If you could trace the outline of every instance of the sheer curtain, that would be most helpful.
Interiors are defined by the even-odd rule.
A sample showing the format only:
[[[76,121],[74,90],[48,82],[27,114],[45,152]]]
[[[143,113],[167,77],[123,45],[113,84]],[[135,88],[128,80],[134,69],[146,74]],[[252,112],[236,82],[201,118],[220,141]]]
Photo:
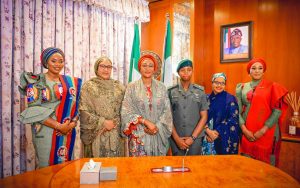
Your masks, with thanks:
[[[177,73],[176,69],[178,64],[182,59],[186,59],[186,58],[190,59],[190,19],[191,3],[189,2],[184,2],[182,3],[176,3],[174,6],[174,15],[173,13],[174,19],[173,23],[174,25],[174,31],[172,52],[172,56],[173,74],[177,74]]]
[[[113,78],[125,83],[127,82],[128,72],[133,36],[133,26],[135,17],[139,17],[139,22],[144,22],[149,21],[149,15],[148,2],[144,0],[41,0],[1,0],[1,49],[0,90],[1,94],[0,99],[0,178],[22,173],[31,170],[35,169],[35,156],[32,144],[30,126],[21,124],[19,121],[20,112],[25,108],[24,99],[19,95],[18,89],[20,72],[27,71],[35,73],[39,73],[44,71],[41,65],[40,58],[41,51],[47,47],[54,46],[61,48],[65,53],[66,57],[64,73],[70,75],[83,78],[84,81],[94,76],[93,66],[96,59],[103,55],[110,57],[115,68],[113,72]],[[78,135],[75,151],[75,159],[81,156],[81,143]]]

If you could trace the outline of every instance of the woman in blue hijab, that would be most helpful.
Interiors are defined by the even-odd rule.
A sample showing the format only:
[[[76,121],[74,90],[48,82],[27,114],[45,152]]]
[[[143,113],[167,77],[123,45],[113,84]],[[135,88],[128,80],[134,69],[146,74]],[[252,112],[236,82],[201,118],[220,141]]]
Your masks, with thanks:
[[[203,141],[202,151],[204,155],[217,154],[237,154],[238,150],[239,138],[240,130],[238,122],[239,118],[238,107],[237,101],[235,97],[224,90],[225,88],[227,78],[224,73],[215,73],[212,78],[212,93],[208,97],[209,103],[208,118],[207,123],[205,127],[206,135]]]

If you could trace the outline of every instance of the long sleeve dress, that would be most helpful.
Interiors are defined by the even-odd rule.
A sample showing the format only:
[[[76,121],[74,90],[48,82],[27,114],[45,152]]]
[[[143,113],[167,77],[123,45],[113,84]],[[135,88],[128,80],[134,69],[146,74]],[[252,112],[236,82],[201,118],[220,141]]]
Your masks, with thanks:
[[[224,91],[218,94],[217,95],[212,92],[209,96],[209,102],[210,104],[208,112],[208,119],[207,121],[210,129],[215,130],[219,133],[219,137],[212,143],[208,143],[204,138],[202,150],[204,155],[215,154],[238,154],[239,138],[240,130],[239,123],[239,119],[238,106],[236,98],[232,95]]]
[[[84,83],[82,90],[79,108],[80,112],[80,121],[81,139],[83,143],[84,147],[84,157],[113,157],[124,156],[124,139],[121,138],[120,126],[120,110],[125,90],[124,86],[120,82],[116,80],[104,80],[99,77],[95,77]],[[103,131],[104,126],[103,124],[105,120],[113,120],[116,126],[117,127],[109,131]]]
[[[170,107],[170,103],[165,86],[160,82],[156,80],[152,79],[152,86],[147,88],[140,78],[140,80],[129,84],[126,90],[122,106],[121,114],[122,120],[122,128],[123,134],[127,136],[129,141],[129,156],[155,156],[166,155],[169,147],[168,139],[171,135],[172,131],[172,117]],[[158,130],[157,134],[153,135],[150,135],[144,132],[145,126],[137,123],[140,116],[152,122],[157,126]]]
[[[33,142],[38,160],[38,167],[45,167],[50,165],[62,163],[72,159],[76,135],[75,129],[72,130],[70,134],[60,136],[56,135],[56,130],[44,125],[43,123],[47,118],[52,118],[60,123],[63,123],[67,120],[71,120],[78,115],[78,103],[80,95],[81,83],[82,83],[81,79],[64,75],[60,75],[60,81],[59,83],[47,80],[44,74],[35,74],[24,72],[21,76],[19,90],[26,98],[28,106],[20,115],[20,121],[25,124],[32,124],[32,128]]]
[[[251,157],[268,163],[277,166],[280,148],[281,137],[280,132],[280,126],[284,118],[287,105],[283,99],[288,91],[282,86],[274,82],[262,79],[264,80],[254,81],[246,83],[238,84],[236,88],[236,94],[238,102],[239,108],[239,122],[240,126],[245,125],[247,129],[254,133],[259,130],[265,125],[269,128],[265,134],[260,138],[253,142],[248,141],[248,140],[243,134],[241,141],[241,153]]]

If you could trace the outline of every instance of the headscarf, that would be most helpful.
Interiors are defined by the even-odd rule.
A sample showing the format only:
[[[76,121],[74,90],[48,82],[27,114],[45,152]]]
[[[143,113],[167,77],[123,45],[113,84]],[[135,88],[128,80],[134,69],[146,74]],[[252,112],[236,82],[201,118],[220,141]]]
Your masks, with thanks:
[[[149,54],[144,54],[146,55],[141,56],[138,62],[138,69],[140,72],[141,64],[141,63],[147,59],[150,59],[154,64],[154,71],[156,71],[158,66],[158,62],[156,61],[155,57]]]
[[[192,61],[188,59],[184,59],[180,61],[177,67],[177,71],[179,74],[180,69],[188,66],[191,67],[193,67]]]
[[[219,77],[224,78],[224,79],[226,83],[227,78],[225,73],[221,72],[222,73],[217,73],[213,74],[212,78],[212,82],[217,78]]]
[[[98,58],[95,63],[94,66],[94,71],[97,76],[98,76],[98,72],[99,64],[103,62],[104,61],[109,61],[112,65],[112,61],[108,58],[109,57],[103,56],[99,58]]]
[[[249,75],[250,73],[251,66],[255,63],[259,63],[263,65],[263,72],[265,72],[267,67],[266,68],[266,63],[263,59],[259,58],[254,58],[250,61],[249,62],[247,66],[247,71]]]
[[[63,51],[61,49],[53,47],[49,47],[49,48],[44,49],[40,57],[41,62],[44,68],[48,69],[48,60],[53,54],[58,53],[62,55],[63,57],[63,59],[65,59],[65,55]]]

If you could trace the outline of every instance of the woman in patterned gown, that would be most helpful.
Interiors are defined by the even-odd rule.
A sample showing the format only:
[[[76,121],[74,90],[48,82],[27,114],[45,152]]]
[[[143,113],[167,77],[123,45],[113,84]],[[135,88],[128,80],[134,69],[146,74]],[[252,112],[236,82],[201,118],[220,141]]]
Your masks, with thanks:
[[[203,141],[202,151],[204,155],[215,154],[222,154],[220,155],[229,154],[238,154],[239,139],[240,129],[238,123],[238,117],[239,119],[238,110],[238,106],[236,98],[232,95],[225,91],[226,81],[227,83],[227,76],[223,73],[215,73],[212,78],[212,93],[208,96],[209,104],[208,117],[207,124],[205,127],[206,132],[206,136]]]
[[[32,128],[33,142],[38,161],[37,167],[45,167],[50,165],[62,163],[73,158],[73,152],[76,135],[75,127],[78,120],[78,104],[81,85],[81,79],[60,74],[60,73],[64,66],[65,55],[61,49],[51,47],[44,50],[41,55],[41,61],[44,68],[49,70],[45,73],[35,74],[24,72],[21,76],[19,89],[22,94],[26,96],[28,107],[20,114],[20,121],[23,123],[28,123],[32,124]]]
[[[125,90],[124,86],[118,81],[110,78],[113,66],[111,60],[106,57],[101,57],[95,62],[94,69],[96,76],[84,83],[81,94],[79,110],[80,110],[80,123],[81,137],[84,147],[84,157],[113,157],[124,156],[124,142],[120,135],[120,110]]]
[[[129,156],[155,156],[166,155],[169,147],[168,139],[171,135],[172,129],[172,117],[170,107],[170,102],[168,97],[166,88],[161,82],[154,79],[153,75],[157,68],[157,61],[152,55],[146,54],[139,59],[138,68],[141,74],[141,79],[128,85],[126,90],[121,112],[122,122],[122,131],[128,138]]]

